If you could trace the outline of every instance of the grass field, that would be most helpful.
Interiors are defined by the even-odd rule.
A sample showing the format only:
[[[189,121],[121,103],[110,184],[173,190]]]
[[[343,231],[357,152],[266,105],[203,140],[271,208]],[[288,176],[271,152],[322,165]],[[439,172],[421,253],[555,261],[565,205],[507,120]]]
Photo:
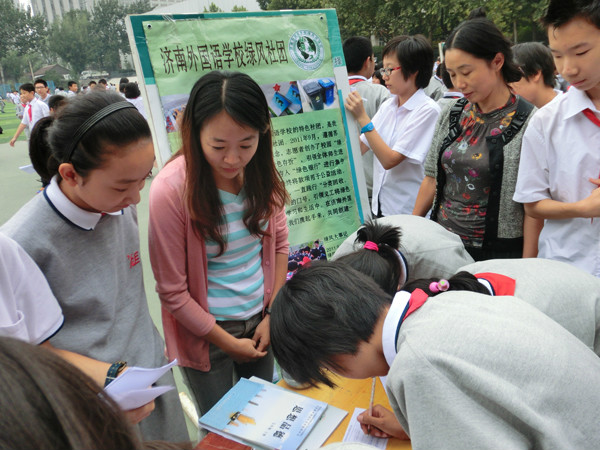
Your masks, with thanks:
[[[11,139],[16,131],[17,128],[20,123],[20,121],[16,115],[15,116],[16,107],[14,104],[6,100],[5,101],[5,105],[4,114],[0,113],[0,126],[3,130],[3,134],[0,134],[0,144],[8,143]],[[26,130],[20,135],[18,140],[26,141]]]

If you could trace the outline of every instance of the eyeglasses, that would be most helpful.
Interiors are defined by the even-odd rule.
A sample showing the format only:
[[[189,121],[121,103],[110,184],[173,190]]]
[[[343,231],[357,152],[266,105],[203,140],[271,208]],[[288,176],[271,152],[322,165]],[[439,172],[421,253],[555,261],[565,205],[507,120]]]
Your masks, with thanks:
[[[383,68],[379,69],[382,76],[387,76],[389,77],[393,71],[395,71],[401,69],[401,66],[397,66],[399,67],[391,68]]]
[[[376,64],[377,62],[377,58],[378,57],[374,56],[369,57],[371,58],[372,62]]]

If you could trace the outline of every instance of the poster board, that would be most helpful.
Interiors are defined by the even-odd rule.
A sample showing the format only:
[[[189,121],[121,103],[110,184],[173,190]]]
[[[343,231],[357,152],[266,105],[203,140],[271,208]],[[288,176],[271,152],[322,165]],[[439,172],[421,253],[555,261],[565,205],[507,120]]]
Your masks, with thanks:
[[[182,113],[193,84],[203,75],[213,70],[233,70],[247,73],[260,85],[267,99],[272,118],[275,163],[285,182],[292,201],[286,208],[292,251],[298,251],[307,246],[321,248],[330,257],[340,244],[370,216],[356,123],[353,119],[348,120],[342,101],[350,92],[336,13],[334,9],[312,10],[157,15],[130,15],[126,21],[135,67],[151,125],[158,164],[161,168],[179,147],[177,116]]]

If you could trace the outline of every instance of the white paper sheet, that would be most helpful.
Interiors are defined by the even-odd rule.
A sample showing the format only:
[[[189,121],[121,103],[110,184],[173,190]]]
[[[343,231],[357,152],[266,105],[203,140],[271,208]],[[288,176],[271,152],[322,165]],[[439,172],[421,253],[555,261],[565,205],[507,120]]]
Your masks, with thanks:
[[[163,386],[151,387],[151,385],[164,375],[168,371],[177,364],[177,360],[175,360],[164,366],[157,368],[128,367],[125,371],[105,388],[105,392],[124,410],[131,410],[142,406],[148,403],[164,393],[174,389],[174,386]]]
[[[376,447],[382,450],[385,450],[388,442],[388,438],[379,438],[369,435],[364,434],[357,419],[357,416],[366,410],[362,408],[355,408],[354,412],[351,418],[342,442],[355,442],[362,443]]]

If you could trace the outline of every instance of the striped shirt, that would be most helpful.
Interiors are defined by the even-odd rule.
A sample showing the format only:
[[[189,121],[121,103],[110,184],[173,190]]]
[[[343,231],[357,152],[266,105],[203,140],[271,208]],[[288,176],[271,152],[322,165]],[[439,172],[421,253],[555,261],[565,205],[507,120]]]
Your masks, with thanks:
[[[262,242],[259,237],[251,235],[243,222],[243,216],[246,209],[246,198],[243,191],[236,195],[220,190],[219,194],[224,208],[225,222],[221,228],[226,245],[224,253],[218,257],[219,247],[214,241],[206,240],[208,287],[208,301],[209,311],[218,321],[231,320],[245,320],[262,311],[264,291],[264,279],[262,267]],[[262,228],[266,229],[267,223]]]

